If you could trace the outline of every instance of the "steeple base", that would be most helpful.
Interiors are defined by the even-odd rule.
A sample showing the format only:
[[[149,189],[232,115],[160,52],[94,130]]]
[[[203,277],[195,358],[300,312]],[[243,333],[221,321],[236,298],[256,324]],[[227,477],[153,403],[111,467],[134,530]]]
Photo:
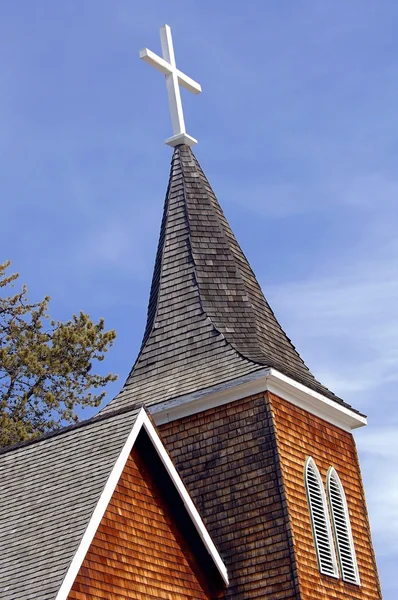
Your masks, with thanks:
[[[176,135],[171,137],[166,140],[165,141],[166,144],[172,147],[174,147],[180,145],[186,145],[190,147],[197,144],[198,143],[196,139],[189,135],[185,133],[180,133]]]

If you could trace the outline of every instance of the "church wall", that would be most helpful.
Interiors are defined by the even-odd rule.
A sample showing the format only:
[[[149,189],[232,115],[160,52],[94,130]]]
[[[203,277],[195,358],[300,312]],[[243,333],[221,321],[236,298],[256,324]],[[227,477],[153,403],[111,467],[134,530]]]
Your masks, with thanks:
[[[364,494],[355,442],[352,435],[344,431],[274,395],[269,395],[275,426],[277,442],[288,509],[291,520],[295,550],[297,557],[298,572],[303,600],[330,598],[334,600],[375,600],[381,598],[381,594],[372,544]],[[318,467],[325,486],[327,472],[330,466],[334,466],[339,474],[346,494],[361,583],[360,588],[326,576],[321,576],[318,569],[303,478],[304,463],[308,455],[313,457]]]
[[[207,600],[211,597],[206,592],[197,571],[194,558],[181,534],[177,529],[164,500],[163,492],[159,490],[151,473],[138,451],[134,447],[117,486],[69,595],[69,600],[98,600],[102,599],[133,600],[176,600]]]
[[[192,497],[227,567],[230,583],[224,599],[245,600],[263,599],[276,600],[298,599],[297,588],[297,578],[292,549],[292,541],[285,503],[282,494],[282,485],[271,413],[266,397],[262,394],[203,412],[160,426],[162,438]]]

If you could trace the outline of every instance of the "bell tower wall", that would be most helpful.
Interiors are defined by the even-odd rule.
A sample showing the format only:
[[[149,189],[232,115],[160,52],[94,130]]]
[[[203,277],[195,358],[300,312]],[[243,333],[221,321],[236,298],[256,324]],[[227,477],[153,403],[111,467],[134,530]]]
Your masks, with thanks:
[[[225,599],[246,600],[258,598],[273,600],[298,599],[298,580],[286,502],[284,498],[282,480],[272,414],[265,394],[259,394],[183,418],[160,426],[161,436],[195,503],[227,567],[230,583],[225,593]]]
[[[281,467],[284,492],[292,529],[301,592],[303,600],[325,598],[336,600],[373,600],[382,598],[372,542],[363,485],[355,442],[352,434],[339,428],[275,395],[268,393]],[[343,582],[341,576],[337,579],[320,575],[317,562],[303,476],[303,467],[308,456],[312,457],[318,467],[325,489],[328,471],[331,466],[337,471],[345,492],[360,579],[360,586]]]
[[[225,593],[225,599],[246,600],[261,598],[276,600],[380,600],[381,595],[357,453],[353,435],[269,392],[264,392],[160,425],[162,438],[225,562],[231,583]],[[345,489],[360,576],[361,586],[346,583],[341,579],[319,574],[304,480],[304,464],[309,455],[317,463],[324,485],[329,467],[335,468]]]

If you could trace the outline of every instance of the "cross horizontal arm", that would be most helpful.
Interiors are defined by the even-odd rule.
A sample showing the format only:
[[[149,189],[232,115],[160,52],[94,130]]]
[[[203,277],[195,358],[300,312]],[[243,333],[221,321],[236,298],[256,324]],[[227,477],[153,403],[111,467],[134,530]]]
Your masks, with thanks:
[[[180,85],[189,91],[195,94],[199,94],[202,90],[201,85],[183,73],[177,69],[177,75]]]
[[[157,55],[153,52],[147,48],[139,50],[139,55],[141,59],[160,70],[163,74],[167,75],[172,74],[173,70],[170,64],[165,60]]]
[[[174,70],[171,64],[147,48],[139,50],[139,57],[152,66],[156,67],[159,70],[165,75],[170,75]],[[195,94],[199,94],[202,90],[200,84],[177,69],[175,69],[180,85],[189,91]]]

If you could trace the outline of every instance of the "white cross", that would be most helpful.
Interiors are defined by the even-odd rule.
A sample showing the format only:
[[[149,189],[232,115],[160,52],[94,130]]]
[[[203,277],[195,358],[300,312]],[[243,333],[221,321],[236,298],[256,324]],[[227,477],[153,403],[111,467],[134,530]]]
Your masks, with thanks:
[[[197,94],[201,92],[201,85],[177,69],[176,64],[170,26],[165,25],[160,28],[160,35],[163,58],[146,48],[139,51],[140,58],[155,67],[165,75],[173,130],[173,136],[165,141],[167,145],[174,146],[185,144],[191,146],[198,142],[186,132],[183,112],[179,84],[192,93]]]

